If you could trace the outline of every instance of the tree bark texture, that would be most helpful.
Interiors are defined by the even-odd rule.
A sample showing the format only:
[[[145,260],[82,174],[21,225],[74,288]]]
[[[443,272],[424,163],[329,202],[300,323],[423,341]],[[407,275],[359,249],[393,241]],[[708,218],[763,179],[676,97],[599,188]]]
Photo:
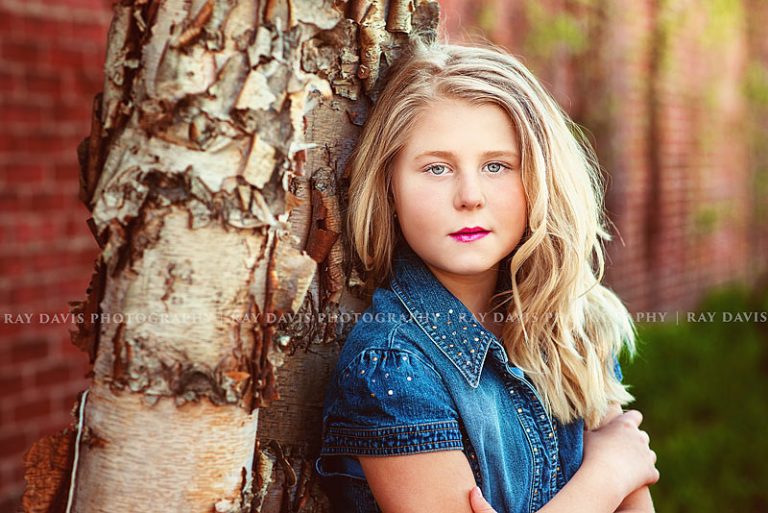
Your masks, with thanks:
[[[339,321],[339,314],[362,311],[366,305],[355,294],[360,282],[341,231],[344,202],[343,166],[380,85],[379,77],[415,29],[436,34],[439,8],[435,0],[267,0],[123,0],[116,3],[108,40],[104,89],[94,100],[91,134],[78,148],[81,165],[81,198],[93,214],[88,223],[101,248],[85,301],[70,304],[81,319],[72,341],[90,356],[92,382],[73,407],[73,427],[36,443],[25,455],[27,486],[22,502],[25,512],[264,512],[329,511],[311,465],[319,450],[322,397],[339,348],[353,323]]]

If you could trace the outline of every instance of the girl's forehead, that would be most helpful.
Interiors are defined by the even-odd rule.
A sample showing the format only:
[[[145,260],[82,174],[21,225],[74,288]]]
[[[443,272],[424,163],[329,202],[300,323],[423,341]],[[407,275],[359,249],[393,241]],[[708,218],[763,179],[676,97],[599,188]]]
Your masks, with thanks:
[[[444,100],[440,102],[427,105],[416,114],[413,126],[406,135],[404,145],[408,153],[422,153],[426,151],[439,151],[460,150],[464,148],[515,152],[518,148],[518,139],[515,124],[505,110],[493,103],[473,104],[464,100]]]
[[[496,103],[490,102],[479,103],[459,98],[439,98],[425,103],[414,110],[414,127],[421,125],[435,125],[444,126],[454,124],[462,126],[474,122],[481,124],[485,121],[489,123],[506,125],[513,130],[516,130],[515,122],[506,110]]]

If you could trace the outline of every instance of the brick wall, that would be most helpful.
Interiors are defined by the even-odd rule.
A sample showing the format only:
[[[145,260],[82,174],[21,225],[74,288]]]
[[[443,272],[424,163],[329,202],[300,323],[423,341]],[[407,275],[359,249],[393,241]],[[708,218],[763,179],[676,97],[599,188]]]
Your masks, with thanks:
[[[12,511],[23,488],[22,453],[39,437],[57,431],[70,422],[70,413],[76,394],[86,386],[87,356],[70,344],[68,322],[55,322],[53,315],[68,313],[67,301],[83,299],[98,248],[85,224],[87,209],[79,203],[76,146],[89,131],[92,96],[102,89],[102,73],[107,29],[111,10],[105,1],[0,0],[0,181],[0,381],[0,511]]]
[[[750,266],[746,222],[753,206],[750,201],[750,170],[746,163],[745,104],[739,87],[743,81],[746,56],[745,33],[743,29],[727,36],[708,32],[709,19],[706,11],[693,7],[670,14],[679,20],[662,43],[656,43],[668,56],[668,66],[661,62],[657,67],[653,90],[655,138],[650,149],[656,171],[652,180],[656,192],[648,234],[650,280],[654,285],[652,300],[661,309],[671,309],[679,305],[688,306],[709,287],[719,285],[734,279],[746,279]]]
[[[473,33],[463,29],[475,21],[485,28],[490,38],[521,57],[575,120],[588,129],[608,178],[607,211],[614,226],[614,241],[608,245],[609,256],[606,281],[623,298],[633,312],[691,310],[707,289],[734,280],[751,282],[768,269],[765,215],[768,193],[754,184],[765,180],[768,157],[756,163],[748,128],[755,114],[743,92],[746,68],[757,61],[768,65],[761,21],[767,15],[764,3],[753,1],[733,2],[726,11],[716,11],[722,3],[706,0],[698,2],[660,2],[656,0],[580,2],[572,0],[513,1],[493,0],[450,0],[447,22],[454,39],[471,39]]]

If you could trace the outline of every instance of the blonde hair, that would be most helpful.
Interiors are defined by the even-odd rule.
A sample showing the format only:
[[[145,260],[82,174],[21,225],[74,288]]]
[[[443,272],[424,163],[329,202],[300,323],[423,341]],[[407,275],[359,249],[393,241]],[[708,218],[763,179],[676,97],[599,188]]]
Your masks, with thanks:
[[[600,283],[604,273],[604,252],[601,239],[612,240],[604,225],[600,171],[594,152],[580,129],[518,59],[488,42],[466,46],[415,39],[388,71],[384,85],[348,163],[349,187],[347,230],[353,247],[365,268],[368,291],[389,281],[394,248],[402,236],[395,220],[390,181],[393,161],[423,107],[441,99],[460,99],[476,104],[494,103],[508,113],[517,129],[521,151],[522,178],[528,202],[528,226],[519,246],[502,262],[500,281],[503,290],[493,298],[497,307],[507,304],[502,340],[510,360],[528,375],[550,413],[564,423],[583,417],[588,428],[596,427],[612,401],[623,405],[634,399],[613,373],[613,359],[625,346],[632,357],[635,352],[635,328],[630,315],[618,296]],[[509,318],[520,322],[519,328]]]

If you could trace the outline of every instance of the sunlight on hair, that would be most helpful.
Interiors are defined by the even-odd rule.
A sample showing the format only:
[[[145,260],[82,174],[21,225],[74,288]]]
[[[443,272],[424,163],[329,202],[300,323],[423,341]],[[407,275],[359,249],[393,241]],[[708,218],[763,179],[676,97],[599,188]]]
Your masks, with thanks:
[[[503,108],[517,128],[522,152],[522,174],[528,205],[528,226],[518,248],[502,262],[503,283],[510,285],[495,296],[497,309],[504,311],[508,319],[503,330],[503,342],[511,361],[529,375],[552,415],[566,423],[583,416],[587,427],[592,429],[606,412],[610,402],[628,403],[634,399],[613,373],[613,359],[624,347],[632,357],[635,351],[635,330],[630,314],[617,295],[600,283],[604,273],[604,241],[611,239],[603,212],[603,184],[595,154],[582,132],[520,60],[496,45],[473,42],[471,46],[422,41],[417,38],[389,68],[385,82],[347,165],[350,179],[347,229],[353,248],[365,267],[368,291],[387,282],[396,243],[401,238],[390,194],[391,165],[423,107],[440,99],[462,99],[476,104],[491,103]]]

